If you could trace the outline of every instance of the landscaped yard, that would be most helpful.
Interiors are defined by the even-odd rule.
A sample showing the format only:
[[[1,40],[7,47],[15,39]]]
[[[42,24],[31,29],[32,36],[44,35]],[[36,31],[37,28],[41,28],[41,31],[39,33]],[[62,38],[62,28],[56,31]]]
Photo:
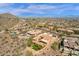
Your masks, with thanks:
[[[42,46],[34,43],[33,42],[32,49],[37,50],[39,50],[43,48]]]

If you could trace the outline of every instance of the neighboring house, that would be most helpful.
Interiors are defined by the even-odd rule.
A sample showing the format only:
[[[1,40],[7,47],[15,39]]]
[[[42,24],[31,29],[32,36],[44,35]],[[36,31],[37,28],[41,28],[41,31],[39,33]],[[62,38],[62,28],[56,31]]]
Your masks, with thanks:
[[[37,36],[34,38],[33,37],[33,42],[37,41],[40,42],[48,43],[50,40],[51,39],[53,38],[49,35],[50,34],[44,33],[42,34],[41,34]]]
[[[24,33],[21,34],[17,37],[20,39],[27,39],[31,36],[30,35],[26,33],[22,34]]]
[[[68,55],[71,52],[71,53],[73,55],[74,53],[77,54],[79,53],[79,39],[78,38],[74,38],[74,37],[63,37],[64,38],[64,41],[63,42],[64,42],[64,50],[63,50],[63,54],[65,54]],[[75,53],[77,51],[77,53]],[[72,51],[72,52],[71,51]]]
[[[72,30],[60,28],[59,28],[57,30],[62,32],[66,32],[73,33],[75,32]]]
[[[76,47],[79,47],[78,43],[79,43],[78,40],[79,42],[79,39],[77,38],[70,37],[66,37],[64,41],[64,46],[75,50],[75,49],[78,50],[79,50],[79,48]]]
[[[57,37],[53,37],[52,34],[48,33],[43,33],[41,34],[40,34],[37,36],[33,38],[33,43],[38,43],[36,44],[41,43],[39,44],[43,43],[46,44],[50,44],[50,42],[54,41],[52,42],[57,41],[58,38]]]
[[[37,29],[33,30],[26,32],[31,35],[35,35],[35,36],[41,33],[42,33],[42,31]]]

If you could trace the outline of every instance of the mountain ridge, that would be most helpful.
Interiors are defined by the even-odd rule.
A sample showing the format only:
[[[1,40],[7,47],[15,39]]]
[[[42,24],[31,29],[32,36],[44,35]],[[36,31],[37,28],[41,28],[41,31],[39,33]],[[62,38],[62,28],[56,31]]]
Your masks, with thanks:
[[[18,23],[19,22],[19,18],[14,15],[13,15],[9,13],[2,13],[4,14],[0,14],[0,30],[6,29],[7,27],[7,29],[12,27]]]

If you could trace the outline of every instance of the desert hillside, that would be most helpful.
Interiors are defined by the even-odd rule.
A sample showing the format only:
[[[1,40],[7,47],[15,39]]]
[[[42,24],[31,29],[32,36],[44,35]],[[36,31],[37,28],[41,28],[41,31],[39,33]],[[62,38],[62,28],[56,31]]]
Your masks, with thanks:
[[[3,13],[5,14],[0,14],[0,30],[1,30],[13,27],[15,25],[19,22],[19,18],[13,15],[8,13]]]

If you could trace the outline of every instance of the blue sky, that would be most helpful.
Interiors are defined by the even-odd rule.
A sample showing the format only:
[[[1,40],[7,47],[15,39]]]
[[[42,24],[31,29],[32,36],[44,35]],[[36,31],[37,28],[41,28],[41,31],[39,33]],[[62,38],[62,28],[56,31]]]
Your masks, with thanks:
[[[0,13],[9,13],[19,16],[79,16],[79,4],[77,3],[69,3],[71,4],[65,3],[0,3]]]

